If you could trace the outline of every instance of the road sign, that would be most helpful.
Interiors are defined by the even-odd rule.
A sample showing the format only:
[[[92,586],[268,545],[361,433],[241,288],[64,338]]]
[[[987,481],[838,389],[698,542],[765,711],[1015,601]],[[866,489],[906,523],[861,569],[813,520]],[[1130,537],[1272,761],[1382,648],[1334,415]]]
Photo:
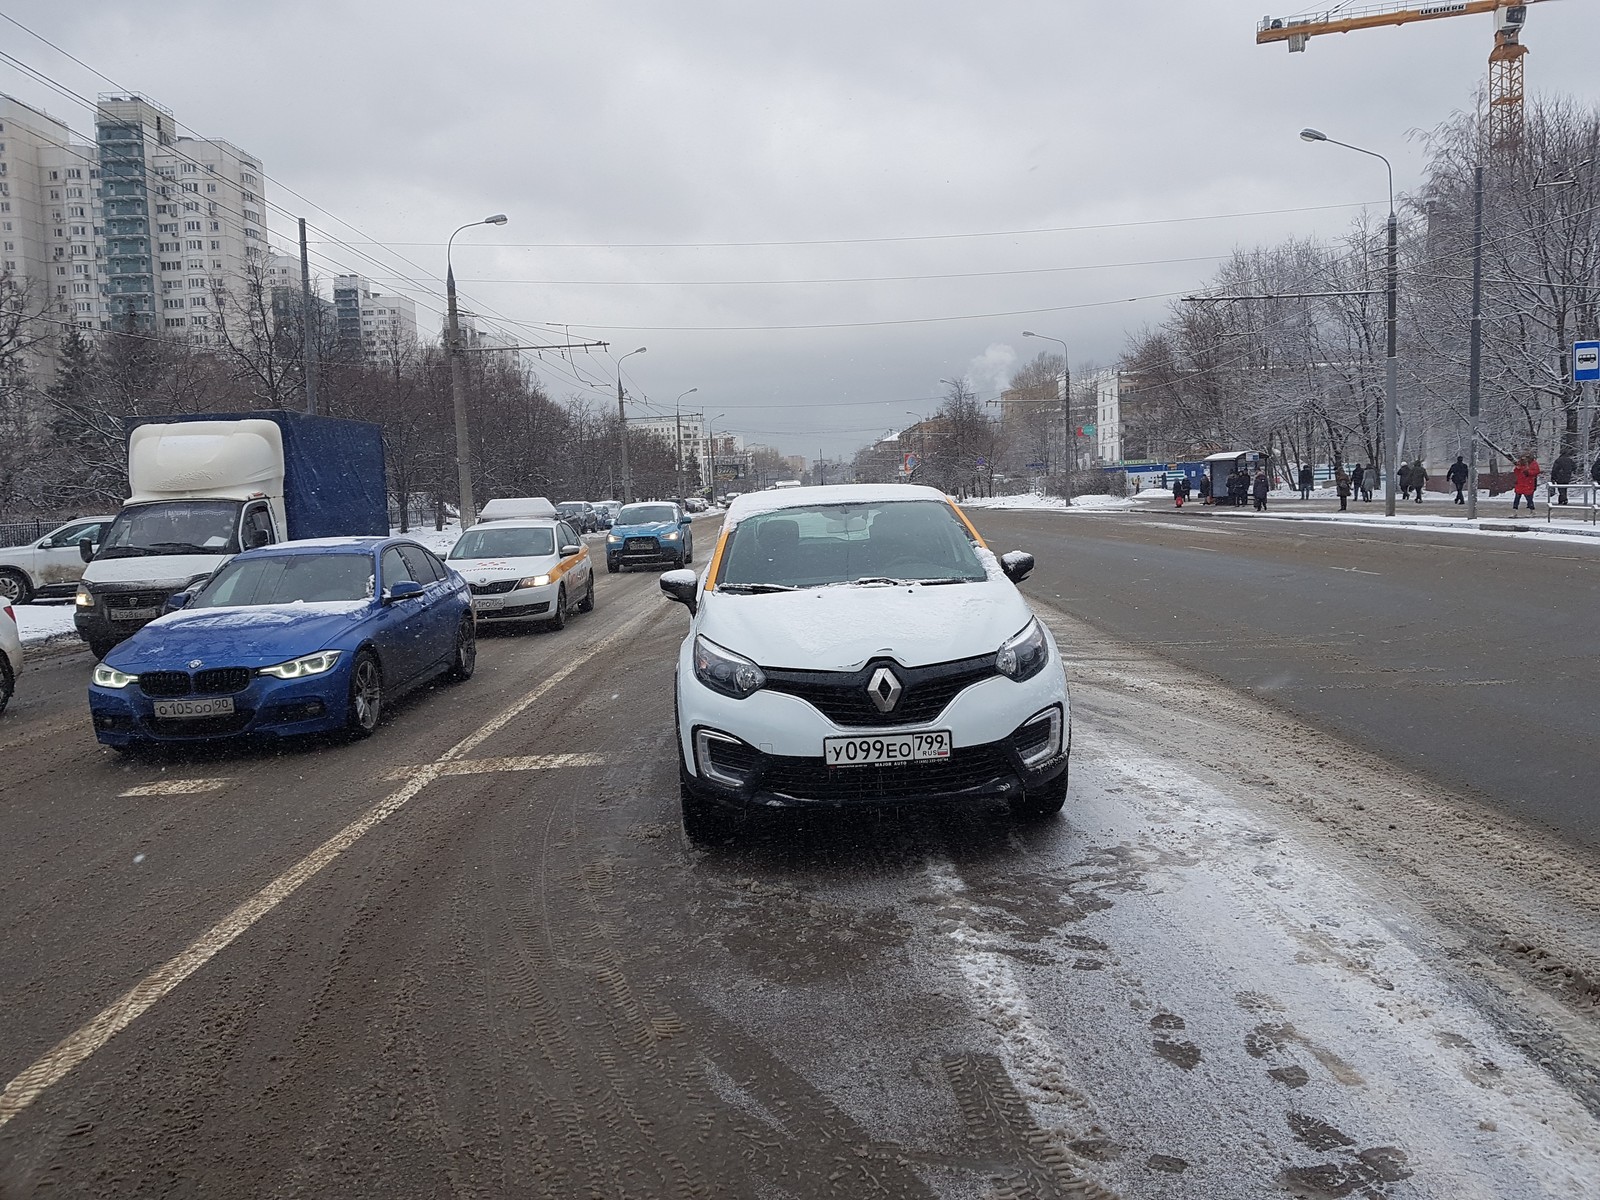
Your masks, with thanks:
[[[1573,378],[1575,382],[1600,382],[1600,340],[1574,343],[1572,360],[1573,368]]]
[[[977,456],[975,465],[980,466],[986,466],[986,458],[983,456]]]
[[[1037,471],[1041,472],[1047,470],[1047,464],[1043,462],[1034,462],[1026,464],[1026,468],[1031,471]]]
[[[916,453],[910,452],[903,455],[903,464],[902,469],[907,474],[914,472],[920,463],[920,458]]]

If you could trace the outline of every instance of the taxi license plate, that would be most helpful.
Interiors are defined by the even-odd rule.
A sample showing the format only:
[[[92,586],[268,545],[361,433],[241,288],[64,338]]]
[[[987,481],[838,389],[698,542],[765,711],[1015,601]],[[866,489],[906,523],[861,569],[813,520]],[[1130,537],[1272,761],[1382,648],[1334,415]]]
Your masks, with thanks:
[[[235,703],[232,697],[218,697],[209,699],[193,700],[177,700],[155,701],[153,706],[156,717],[166,719],[200,718],[221,715],[232,715],[235,711]]]
[[[114,620],[145,620],[157,618],[162,615],[164,609],[160,606],[118,609],[116,608],[108,609],[109,616]]]
[[[824,759],[827,767],[877,766],[946,759],[950,757],[952,740],[950,731],[925,731],[915,733],[850,737],[832,737],[824,739]]]
[[[504,607],[506,598],[502,596],[479,596],[473,598],[472,603],[477,610],[496,610]]]

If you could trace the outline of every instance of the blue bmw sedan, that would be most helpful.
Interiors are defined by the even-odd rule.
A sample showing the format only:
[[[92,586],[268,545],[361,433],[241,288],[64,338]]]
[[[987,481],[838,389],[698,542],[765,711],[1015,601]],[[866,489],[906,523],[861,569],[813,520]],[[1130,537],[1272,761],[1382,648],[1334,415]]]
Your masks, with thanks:
[[[442,674],[464,681],[475,669],[475,628],[468,585],[432,553],[410,539],[368,537],[285,543],[242,553],[229,560],[198,590],[172,598],[178,609],[159,618],[116,647],[94,670],[88,699],[98,741],[122,750],[150,743],[194,742],[252,735],[288,736],[342,729],[357,737],[374,732],[385,702]]]

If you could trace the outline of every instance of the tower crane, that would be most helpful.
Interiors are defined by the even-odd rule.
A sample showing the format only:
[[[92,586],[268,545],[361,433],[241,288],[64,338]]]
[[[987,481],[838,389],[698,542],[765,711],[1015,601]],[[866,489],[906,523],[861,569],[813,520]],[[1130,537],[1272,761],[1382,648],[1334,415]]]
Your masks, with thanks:
[[[1383,3],[1352,7],[1342,5],[1325,12],[1285,18],[1265,17],[1257,28],[1256,43],[1286,42],[1291,53],[1304,51],[1311,36],[1491,12],[1495,19],[1495,43],[1489,57],[1487,139],[1489,147],[1505,151],[1519,142],[1523,132],[1524,60],[1528,48],[1520,42],[1520,31],[1526,20],[1528,6],[1545,0],[1531,0],[1513,4],[1498,0],[1444,0],[1428,4]]]

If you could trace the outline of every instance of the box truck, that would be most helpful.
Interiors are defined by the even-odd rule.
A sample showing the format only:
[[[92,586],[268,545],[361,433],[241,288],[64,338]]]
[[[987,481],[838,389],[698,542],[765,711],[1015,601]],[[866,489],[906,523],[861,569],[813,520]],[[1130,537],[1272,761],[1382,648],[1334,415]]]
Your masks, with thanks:
[[[381,428],[369,423],[276,410],[245,414],[200,415],[134,425],[129,434],[128,481],[130,495],[97,546],[87,541],[79,545],[88,564],[76,594],[75,626],[97,658],[163,612],[168,597],[205,578],[232,555],[246,549],[290,540],[389,533],[387,495]]]

